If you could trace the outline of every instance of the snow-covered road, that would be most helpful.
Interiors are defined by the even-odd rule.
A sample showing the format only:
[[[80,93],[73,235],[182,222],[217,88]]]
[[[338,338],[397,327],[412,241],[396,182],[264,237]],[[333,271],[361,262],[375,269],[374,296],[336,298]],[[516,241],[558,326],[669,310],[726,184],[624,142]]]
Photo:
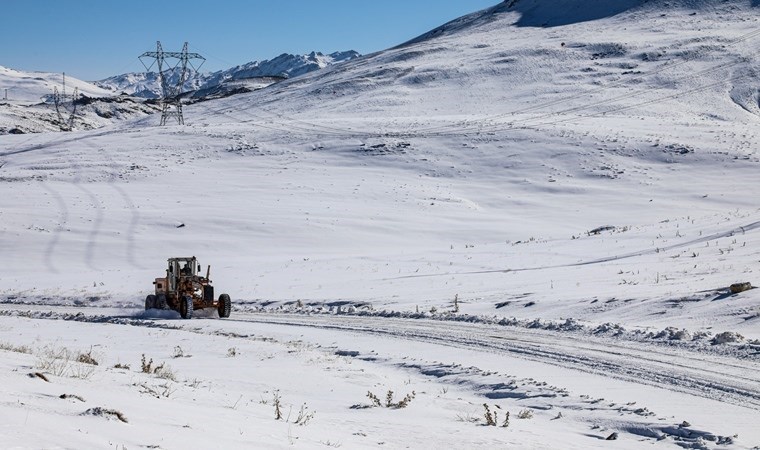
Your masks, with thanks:
[[[244,355],[228,368],[245,372],[245,386],[221,386],[231,381],[227,373],[214,370],[215,362],[200,376],[221,387],[208,395],[223,395],[225,403],[258,395],[259,390],[273,388],[300,395],[327,412],[323,420],[342,424],[356,413],[344,412],[367,389],[397,390],[401,395],[416,390],[421,398],[414,406],[443,416],[436,419],[448,423],[456,416],[463,425],[477,420],[484,401],[497,408],[531,410],[538,416],[535,428],[551,424],[560,436],[574,436],[572,448],[583,448],[589,438],[604,439],[611,431],[624,432],[630,449],[642,441],[671,439],[676,446],[734,441],[729,436],[742,435],[742,443],[733,448],[749,448],[760,436],[753,425],[760,414],[760,353],[737,346],[700,347],[661,341],[637,341],[619,337],[480,323],[373,316],[237,311],[228,320],[201,311],[191,320],[182,320],[173,312],[146,311],[130,308],[59,305],[0,303],[0,340],[6,348],[64,345],[72,348],[96,348],[106,360],[101,377],[113,377],[112,361],[135,360],[141,353],[169,361],[181,372],[195,375],[224,349],[243,349]],[[315,376],[331,378],[327,385],[350,384],[339,400],[309,391],[308,385]],[[104,397],[111,405],[122,405],[130,418],[142,414],[140,403],[128,402],[130,381],[121,396]],[[561,442],[548,443],[542,435],[531,446],[555,449]],[[698,428],[677,425],[686,420],[699,424]],[[730,423],[720,419],[722,413],[737,418]],[[436,404],[449,397],[445,412]],[[187,362],[176,352],[193,354]],[[199,381],[190,379],[184,385],[195,386]],[[246,385],[255,380],[257,392]],[[287,376],[282,375],[283,364],[288,365]],[[351,374],[335,368],[344,365]],[[178,404],[186,400],[181,396],[173,401]],[[342,439],[357,439],[348,433]],[[178,379],[176,390],[184,384]]]
[[[591,338],[545,330],[532,330],[483,324],[369,317],[323,315],[305,316],[286,314],[239,314],[235,320],[252,322],[322,328],[344,332],[381,335],[389,336],[399,340],[415,340],[475,350],[506,354],[530,360],[607,376],[631,382],[648,384],[760,410],[760,350],[757,359],[742,359],[691,351],[674,346],[621,341],[608,338]]]
[[[522,359],[633,383],[643,384],[727,403],[760,411],[760,349],[746,348],[734,355],[728,352],[699,351],[677,343],[631,341],[608,336],[590,336],[558,331],[464,322],[346,315],[236,312],[229,320],[182,321],[171,318],[153,318],[140,311],[115,308],[82,308],[59,306],[2,304],[0,308],[0,315],[15,315],[23,311],[33,311],[33,317],[94,322],[126,323],[139,326],[178,328],[191,331],[204,330],[209,333],[229,332],[254,334],[261,324],[327,330],[341,348],[348,348],[356,335],[371,335],[394,340],[393,345],[402,348],[408,340]]]

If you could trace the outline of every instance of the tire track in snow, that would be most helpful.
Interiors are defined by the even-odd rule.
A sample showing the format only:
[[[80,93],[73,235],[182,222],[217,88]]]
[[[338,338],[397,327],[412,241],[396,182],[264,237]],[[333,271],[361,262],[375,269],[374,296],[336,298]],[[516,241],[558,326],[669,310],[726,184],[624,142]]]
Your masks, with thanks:
[[[98,239],[104,218],[103,207],[97,196],[83,184],[83,179],[82,174],[83,168],[81,164],[71,155],[71,151],[64,148],[62,152],[65,159],[74,171],[74,177],[69,183],[73,185],[87,197],[92,207],[87,209],[94,210],[94,217],[92,220],[93,224],[87,235],[87,239],[84,251],[84,260],[87,266],[91,269],[96,269],[94,262],[94,255]],[[66,199],[61,196],[61,200],[66,204]]]
[[[45,250],[45,264],[49,272],[54,273],[59,273],[53,261],[53,257],[55,253],[62,234],[69,219],[69,213],[66,201],[63,198],[58,192],[43,181],[39,185],[50,194],[53,198],[59,211],[58,220],[58,224],[53,232],[53,234]]]
[[[116,129],[106,128],[106,130],[94,132],[80,132],[80,134],[64,138],[60,138],[56,135],[54,138],[42,143],[32,145],[28,147],[4,152],[0,153],[0,157],[12,156],[13,155],[28,153],[33,151],[46,149],[58,145],[72,143],[91,138],[116,134],[125,134],[135,132],[134,130],[126,129]]]
[[[538,266],[518,268],[495,269],[476,271],[455,272],[413,275],[408,275],[397,277],[387,278],[382,281],[419,278],[437,277],[457,275],[472,275],[534,271],[578,267],[622,260],[654,254],[659,252],[675,250],[686,247],[722,238],[729,237],[739,233],[744,233],[760,228],[760,220],[749,224],[695,239],[663,247],[658,247],[611,256],[573,263],[543,266]]]
[[[133,267],[144,268],[144,266],[138,262],[135,256],[135,235],[140,220],[140,216],[134,203],[125,189],[118,185],[118,168],[119,166],[108,151],[100,148],[93,143],[86,141],[82,141],[83,144],[94,151],[104,150],[102,155],[106,162],[105,166],[108,168],[107,173],[108,177],[106,182],[109,187],[116,191],[130,212],[131,217],[127,226],[126,237],[126,247],[127,260]]]
[[[606,339],[584,339],[546,331],[514,329],[476,324],[443,323],[434,321],[346,316],[301,316],[281,314],[255,314],[237,313],[236,321],[328,329],[342,332],[388,336],[402,340],[411,340],[515,356],[520,358],[559,366],[630,382],[648,385],[733,404],[760,411],[760,363],[676,349],[672,352],[642,343],[614,343]]]

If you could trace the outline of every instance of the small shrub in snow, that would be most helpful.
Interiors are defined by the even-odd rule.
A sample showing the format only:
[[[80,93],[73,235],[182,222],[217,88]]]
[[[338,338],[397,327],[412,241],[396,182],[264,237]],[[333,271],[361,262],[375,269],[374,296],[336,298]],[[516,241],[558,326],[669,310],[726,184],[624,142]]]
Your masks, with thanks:
[[[181,358],[189,356],[190,355],[185,355],[184,351],[183,350],[180,346],[175,346],[174,349],[174,354],[171,356],[174,358]]]
[[[282,420],[281,401],[280,403],[281,398],[279,394],[279,391],[275,391],[273,395],[273,404],[275,411],[275,420]]]
[[[372,402],[373,406],[379,407],[381,406],[381,402],[379,398],[373,393],[369,391],[368,390],[367,396],[370,400]]]
[[[531,419],[535,416],[534,415],[531,409],[524,409],[519,412],[517,417],[520,419]]]
[[[411,400],[415,398],[416,394],[413,390],[412,393],[408,394],[401,400],[395,403],[390,403],[390,407],[395,409],[399,409],[407,407]]]
[[[176,375],[172,369],[168,366],[163,363],[154,369],[154,374],[159,378],[168,380],[173,381],[177,381]]]
[[[238,352],[236,348],[234,347],[232,347],[228,349],[227,354],[228,357],[234,357],[238,355]]]
[[[38,355],[36,365],[37,368],[50,373],[56,376],[64,376],[69,370],[71,356],[71,352],[65,348],[44,347]]]
[[[19,353],[32,354],[33,352],[30,347],[24,345],[18,346],[8,343],[0,342],[0,350],[4,350]]]
[[[481,419],[478,417],[469,413],[461,414],[461,413],[456,415],[456,420],[460,422],[474,423],[478,423]]]
[[[483,404],[485,411],[484,415],[485,421],[487,426],[496,426],[496,420],[497,414],[494,410],[492,413],[487,403]]]
[[[391,407],[391,406],[393,403],[393,391],[391,390],[389,390],[386,395],[386,399],[385,404],[386,407]]]
[[[46,347],[40,351],[37,358],[36,367],[41,370],[52,374],[56,376],[67,376],[82,379],[89,379],[94,373],[93,362],[84,362],[90,360],[95,361],[87,354],[80,354],[76,355],[68,349],[64,348]]]
[[[171,386],[170,383],[167,383],[160,385],[154,387],[144,383],[134,384],[134,386],[138,386],[142,393],[148,394],[156,398],[169,398],[177,390]]]
[[[485,410],[484,414],[485,424],[487,426],[497,426],[498,422],[498,416],[497,411],[491,411],[489,405],[485,403],[483,405]],[[505,419],[501,426],[505,428],[509,426],[509,422],[510,416],[509,412],[506,412]]]
[[[141,361],[141,372],[155,375],[159,378],[176,381],[176,376],[172,369],[164,363],[154,366],[153,359],[146,360],[145,354],[142,354]]]
[[[69,372],[69,376],[73,378],[83,379],[87,379],[91,378],[94,373],[95,369],[92,364],[87,363],[83,363],[75,364],[77,363],[71,365]]]
[[[152,365],[153,363],[152,357],[149,361],[146,362],[146,359],[145,354],[142,354],[141,361],[141,372],[146,373],[152,373],[153,369]]]
[[[294,423],[299,425],[304,426],[315,416],[315,412],[309,411],[307,406],[304,402],[301,407],[299,411],[298,415]]]
[[[375,394],[370,391],[367,394],[367,396],[373,404],[369,407],[378,407],[385,406],[386,408],[397,409],[401,409],[407,407],[411,401],[415,398],[416,392],[413,391],[398,402],[394,402],[394,392],[390,389],[386,394],[384,405],[381,401]]]
[[[81,353],[77,356],[76,360],[81,363],[93,365],[98,365],[97,361],[92,354],[92,349],[91,349],[86,353]]]

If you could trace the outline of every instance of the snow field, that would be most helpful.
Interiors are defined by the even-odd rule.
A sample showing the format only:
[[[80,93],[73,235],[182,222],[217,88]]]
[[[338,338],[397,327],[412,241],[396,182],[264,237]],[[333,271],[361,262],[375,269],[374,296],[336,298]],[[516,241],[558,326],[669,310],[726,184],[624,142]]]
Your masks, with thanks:
[[[185,126],[155,127],[157,117],[144,115],[96,130],[2,137],[0,148],[0,251],[7,261],[0,275],[0,348],[27,345],[35,355],[2,350],[3,415],[17,421],[0,426],[4,441],[20,447],[185,447],[200,443],[226,447],[401,447],[638,448],[651,444],[671,448],[754,448],[759,444],[757,355],[760,295],[756,289],[730,295],[729,284],[757,281],[760,211],[757,204],[757,93],[751,77],[757,36],[757,8],[747,2],[632,2],[582,9],[577,1],[554,1],[568,16],[547,15],[542,3],[524,0],[470,15],[409,43],[249,93],[187,106]],[[233,312],[229,321],[207,316],[181,322],[174,314],[148,314],[138,311],[169,256],[192,256],[209,265],[216,290],[233,296]],[[54,376],[50,383],[31,377],[42,349],[51,346],[98,354],[103,360],[88,379]],[[382,399],[390,389],[397,400],[413,390],[417,394],[406,409],[369,408],[368,390]],[[170,365],[178,381],[167,381],[138,371],[141,354]],[[483,402],[493,411],[511,411],[510,428],[483,426]],[[272,400],[278,389],[292,420],[275,421]],[[95,406],[124,412],[128,424],[104,415],[79,416]],[[292,423],[304,401],[316,415],[306,427]],[[85,403],[57,397],[64,392],[84,397]],[[516,419],[522,410],[532,411],[534,419]],[[131,364],[128,371],[112,369],[117,362]],[[174,359],[177,347],[192,357]]]

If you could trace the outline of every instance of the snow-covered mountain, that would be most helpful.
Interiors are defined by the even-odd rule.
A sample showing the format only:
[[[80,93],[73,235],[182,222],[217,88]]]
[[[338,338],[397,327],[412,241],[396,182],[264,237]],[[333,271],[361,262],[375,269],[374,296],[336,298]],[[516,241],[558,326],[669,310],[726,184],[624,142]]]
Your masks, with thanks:
[[[157,73],[152,72],[125,74],[90,83],[66,76],[66,93],[73,93],[74,88],[78,88],[80,94],[90,98],[75,109],[70,106],[62,111],[66,121],[70,112],[76,112],[74,123],[77,129],[89,129],[101,127],[117,121],[138,117],[155,112],[155,105],[142,103],[139,99],[155,99],[160,97],[160,87]],[[282,80],[298,76],[357,58],[359,54],[353,50],[325,55],[315,52],[305,55],[283,54],[274,59],[250,63],[214,73],[194,73],[186,82],[184,89],[193,100],[216,98],[260,89]],[[52,131],[60,129],[61,119],[52,104],[39,104],[43,98],[52,95],[54,87],[64,93],[63,74],[18,71],[0,66],[0,89],[7,89],[8,101],[4,100],[6,90],[0,90],[0,134]],[[171,76],[176,80],[176,73]]]
[[[268,77],[275,77],[290,78],[295,77],[336,64],[351,60],[360,57],[359,53],[354,51],[345,51],[343,52],[335,52],[327,55],[317,52],[313,52],[306,55],[296,55],[284,53],[270,60],[252,62],[225,70],[212,73],[205,77],[203,87],[206,88],[215,86],[225,82],[249,78]]]
[[[210,90],[226,82],[252,78],[274,77],[279,78],[291,78],[332,65],[341,63],[361,56],[356,51],[344,51],[324,55],[318,52],[314,52],[304,55],[283,54],[270,60],[256,61],[251,62],[225,70],[209,73],[195,73],[188,79],[184,91],[191,91],[200,89]],[[139,97],[148,98],[158,98],[160,94],[160,87],[158,83],[158,75],[152,71],[147,73],[130,73],[111,77],[94,82],[98,86],[116,92],[122,92]]]
[[[161,88],[159,82],[159,78],[157,72],[137,72],[118,75],[101,80],[92,82],[96,85],[115,94],[125,94],[141,98],[152,99],[160,98],[161,94]],[[190,91],[198,89],[203,83],[204,78],[204,74],[192,73],[184,85],[183,91]],[[170,82],[175,84],[179,74],[173,72],[170,77]]]
[[[118,96],[113,92],[84,81],[68,76],[59,73],[25,72],[0,66],[0,134],[57,131],[70,119],[72,113],[75,113],[75,129],[89,129],[102,127],[116,122],[155,113],[156,107],[128,97]],[[75,106],[69,97],[57,110],[52,100],[55,89],[60,93],[70,95],[77,91],[79,96]]]
[[[75,88],[81,94],[91,97],[111,97],[113,93],[94,84],[59,73],[37,72],[25,72],[0,66],[0,101],[5,101],[7,89],[7,102],[15,104],[31,104],[41,102],[43,97],[53,94],[55,87],[62,94],[65,90],[67,94],[72,94]]]

